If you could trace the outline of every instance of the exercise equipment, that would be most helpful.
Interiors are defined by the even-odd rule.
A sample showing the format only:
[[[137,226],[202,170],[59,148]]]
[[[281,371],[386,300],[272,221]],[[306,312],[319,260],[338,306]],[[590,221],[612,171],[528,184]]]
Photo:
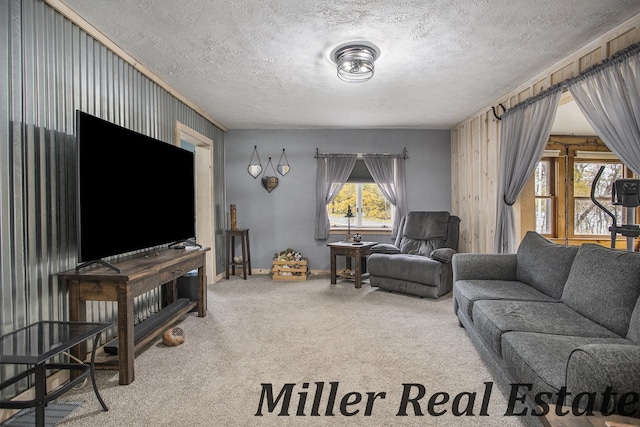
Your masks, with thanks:
[[[627,224],[618,226],[616,216],[596,200],[595,193],[596,185],[606,166],[601,166],[592,183],[591,190],[591,199],[595,205],[602,209],[607,214],[612,218],[612,226],[608,227],[611,234],[611,247],[615,248],[617,233],[626,237],[627,245],[627,251],[634,251],[634,238],[640,236],[640,225],[635,224],[635,208],[640,205],[640,180],[636,179],[620,179],[613,182],[612,187],[612,201],[613,205],[621,205],[627,209],[626,214],[626,218]]]

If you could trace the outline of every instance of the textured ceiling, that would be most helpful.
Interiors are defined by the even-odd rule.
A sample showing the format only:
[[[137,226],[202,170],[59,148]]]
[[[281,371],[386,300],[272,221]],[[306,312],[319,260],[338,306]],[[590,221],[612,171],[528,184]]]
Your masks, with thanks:
[[[254,128],[411,128],[448,129],[609,30],[640,12],[640,0],[240,0],[61,0],[172,87],[229,129]],[[339,81],[329,55],[336,46],[359,39],[375,44],[381,52],[373,79],[365,83],[352,84]]]

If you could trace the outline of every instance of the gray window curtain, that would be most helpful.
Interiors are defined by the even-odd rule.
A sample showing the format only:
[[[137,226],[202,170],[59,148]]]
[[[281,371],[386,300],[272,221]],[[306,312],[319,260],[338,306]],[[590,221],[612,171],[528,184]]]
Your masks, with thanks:
[[[512,206],[534,172],[536,166],[541,157],[549,137],[561,94],[561,88],[557,87],[544,94],[509,110],[503,115],[501,125],[502,129],[501,136],[496,229],[494,247],[495,253],[515,253],[516,249],[515,225]]]
[[[569,90],[581,110],[591,125],[608,147],[636,174],[640,174],[640,57],[638,48],[636,47],[598,68],[579,77],[568,85]]]
[[[405,158],[385,157],[365,154],[362,159],[381,192],[395,208],[395,213],[391,237],[395,238],[397,234],[401,218],[407,213],[406,183],[405,170]]]
[[[329,236],[330,223],[328,217],[327,206],[336,196],[346,182],[354,167],[356,160],[356,155],[347,155],[336,157],[318,157],[317,162],[316,203],[316,221],[315,240],[326,240]]]

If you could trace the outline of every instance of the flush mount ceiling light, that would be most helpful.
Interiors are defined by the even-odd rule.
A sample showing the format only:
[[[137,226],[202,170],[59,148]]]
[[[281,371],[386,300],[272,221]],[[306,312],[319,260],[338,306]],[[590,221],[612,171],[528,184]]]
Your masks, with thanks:
[[[378,56],[378,52],[374,47],[359,43],[359,44],[347,45],[336,49],[332,56],[332,58],[337,65],[337,76],[342,80],[346,82],[356,83],[368,81],[374,76],[374,62]]]

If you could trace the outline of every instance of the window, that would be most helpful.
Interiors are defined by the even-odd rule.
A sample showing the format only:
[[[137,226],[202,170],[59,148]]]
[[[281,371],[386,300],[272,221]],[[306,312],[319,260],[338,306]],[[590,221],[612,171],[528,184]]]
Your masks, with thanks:
[[[550,142],[534,173],[533,186],[535,201],[535,228],[537,232],[550,238],[563,239],[566,243],[579,244],[583,241],[598,241],[605,244],[610,238],[609,228],[612,224],[611,218],[591,200],[591,186],[601,166],[605,168],[597,184],[595,195],[598,201],[616,216],[618,226],[625,222],[625,209],[618,205],[613,205],[611,199],[612,183],[618,179],[631,177],[631,173],[606,147],[600,140],[572,137],[566,137],[566,141],[559,137],[551,137],[563,142]]]
[[[611,197],[612,184],[615,180],[623,178],[623,165],[619,163],[603,163],[591,161],[574,161],[573,174],[573,235],[588,235],[593,236],[610,234],[608,228],[611,224],[611,218],[601,209],[594,204],[590,196],[592,184],[601,165],[605,167],[603,173],[598,181],[594,197],[608,210],[616,215],[618,224],[622,224],[622,209],[612,204]]]
[[[554,186],[555,181],[553,164],[551,159],[547,158],[541,160],[538,164],[535,171],[535,207],[536,231],[541,234],[548,235],[554,234],[555,216],[555,203],[556,205]]]
[[[348,180],[333,201],[328,204],[327,208],[331,229],[342,229],[348,227],[348,220],[345,216],[350,206],[352,212],[351,227],[356,229],[360,228],[367,229],[384,229],[390,231],[393,225],[393,217],[394,207],[384,196],[370,174],[363,160],[358,159]]]
[[[340,228],[347,227],[348,218],[346,216],[349,205],[354,216],[351,220],[351,227],[360,228],[392,228],[392,212],[393,206],[385,198],[375,183],[347,183],[342,188],[334,200],[327,206],[331,228]]]

